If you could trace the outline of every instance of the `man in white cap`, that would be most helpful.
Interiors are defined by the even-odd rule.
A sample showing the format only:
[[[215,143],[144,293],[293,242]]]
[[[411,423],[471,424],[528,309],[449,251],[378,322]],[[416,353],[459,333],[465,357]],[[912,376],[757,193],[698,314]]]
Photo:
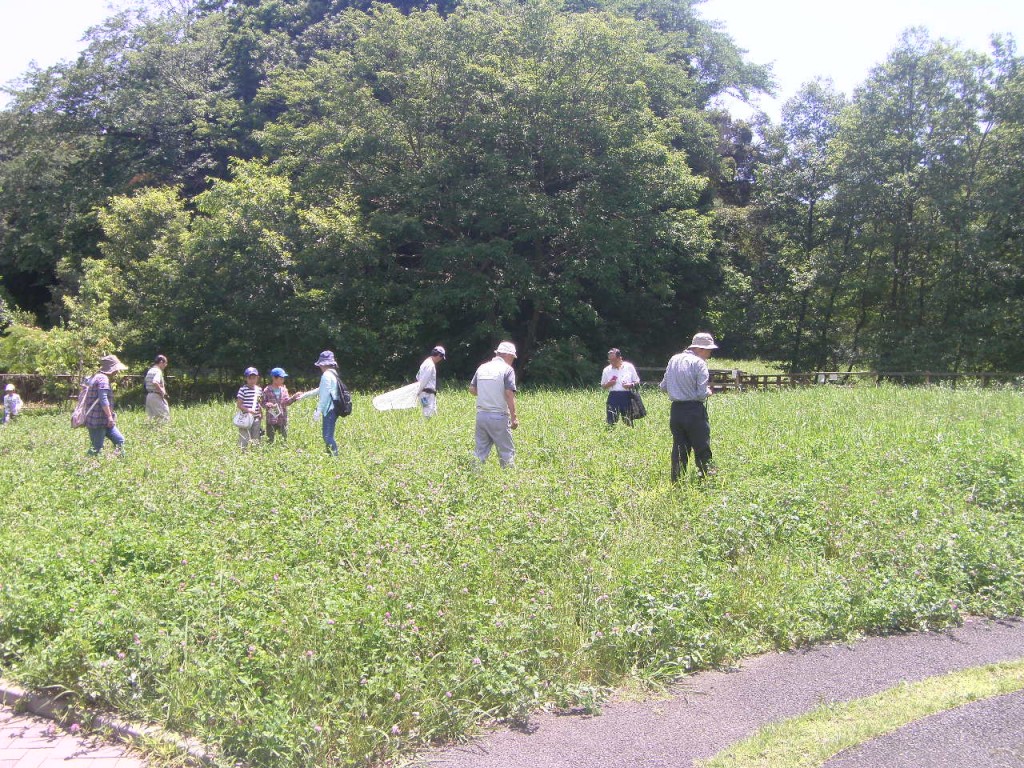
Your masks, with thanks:
[[[671,357],[659,387],[668,394],[671,400],[670,424],[673,440],[671,463],[671,481],[676,482],[686,473],[689,453],[692,448],[699,475],[705,478],[711,470],[712,453],[710,445],[710,426],[705,401],[712,393],[709,370],[706,362],[717,347],[711,334],[702,332],[694,335],[690,346],[683,352]]]
[[[516,407],[516,380],[512,364],[516,358],[516,347],[511,342],[502,341],[495,351],[495,357],[478,368],[468,389],[477,399],[475,446],[474,454],[482,464],[489,456],[492,445],[496,448],[502,468],[513,465],[515,450],[511,432],[518,427]]]
[[[437,411],[436,402],[437,374],[436,365],[447,358],[445,348],[439,345],[431,350],[430,354],[422,363],[416,376],[416,380],[420,385],[418,396],[422,409],[423,416],[428,419],[435,415]]]

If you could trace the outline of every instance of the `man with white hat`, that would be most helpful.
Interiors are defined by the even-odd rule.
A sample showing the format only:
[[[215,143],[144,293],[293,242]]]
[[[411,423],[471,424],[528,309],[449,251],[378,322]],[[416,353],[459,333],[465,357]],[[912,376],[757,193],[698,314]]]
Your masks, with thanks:
[[[474,454],[481,463],[486,461],[492,446],[496,448],[502,468],[513,465],[515,450],[511,432],[518,427],[516,407],[516,380],[512,364],[516,358],[516,347],[511,342],[502,341],[495,351],[495,357],[478,368],[468,389],[477,399],[475,446]]]
[[[416,376],[416,380],[420,385],[418,396],[422,409],[423,416],[428,419],[435,415],[437,411],[436,402],[437,374],[436,365],[447,358],[445,348],[439,345],[431,350],[430,354],[422,363]]]
[[[706,362],[717,347],[711,334],[702,332],[694,335],[690,346],[683,352],[671,357],[659,387],[668,394],[671,400],[670,427],[673,437],[671,464],[671,481],[676,482],[686,473],[689,453],[692,448],[699,475],[705,478],[711,470],[710,426],[705,401],[712,393],[709,370]]]

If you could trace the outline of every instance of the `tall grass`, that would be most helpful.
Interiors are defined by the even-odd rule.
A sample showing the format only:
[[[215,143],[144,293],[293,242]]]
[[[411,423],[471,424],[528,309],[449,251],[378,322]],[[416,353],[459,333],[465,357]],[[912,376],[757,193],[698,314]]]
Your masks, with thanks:
[[[545,705],[594,705],[608,688],[631,678],[656,683],[753,652],[857,634],[955,623],[963,613],[1020,613],[1024,603],[1024,398],[1007,392],[882,387],[718,396],[710,405],[719,477],[670,485],[667,401],[653,392],[646,397],[650,415],[634,429],[605,430],[602,394],[584,391],[525,394],[521,398],[516,469],[472,463],[473,402],[465,393],[442,393],[439,416],[427,423],[415,412],[377,414],[357,395],[355,415],[339,423],[340,458],[327,458],[306,402],[293,409],[290,442],[239,454],[229,405],[176,409],[170,429],[151,429],[139,411],[121,415],[129,455],[87,458],[85,432],[68,429],[66,416],[31,416],[0,432],[0,495],[6,507],[0,519],[0,646],[4,674],[30,686],[60,686],[77,700],[157,721],[220,746],[226,765],[238,757],[260,766],[361,766],[435,740],[457,738],[483,718],[519,716]]]

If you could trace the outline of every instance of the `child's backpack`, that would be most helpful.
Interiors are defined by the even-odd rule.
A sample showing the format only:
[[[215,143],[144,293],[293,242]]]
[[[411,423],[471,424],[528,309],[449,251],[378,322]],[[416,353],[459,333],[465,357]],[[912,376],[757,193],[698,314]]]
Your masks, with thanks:
[[[91,376],[82,383],[78,397],[76,406],[71,415],[71,424],[72,428],[84,427],[87,416],[99,401],[98,397],[86,411],[85,406],[91,384]]]
[[[351,415],[353,407],[351,396],[349,391],[341,380],[337,372],[334,370],[334,375],[337,381],[340,397],[332,399],[335,411],[340,417],[346,417]]]

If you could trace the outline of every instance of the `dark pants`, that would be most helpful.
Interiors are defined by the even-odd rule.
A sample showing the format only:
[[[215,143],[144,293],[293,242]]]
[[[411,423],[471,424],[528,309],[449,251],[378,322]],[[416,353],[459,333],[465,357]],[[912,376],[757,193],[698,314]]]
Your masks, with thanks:
[[[606,408],[608,425],[614,425],[621,415],[623,422],[628,426],[632,426],[632,420],[630,416],[632,394],[628,391],[613,391],[608,393],[608,396]]]
[[[698,470],[701,475],[707,475],[712,457],[710,442],[710,425],[705,404],[698,401],[674,401],[671,406],[670,419],[670,427],[673,437],[673,443],[671,465],[671,478],[674,483],[686,473],[689,453],[692,448]]]

